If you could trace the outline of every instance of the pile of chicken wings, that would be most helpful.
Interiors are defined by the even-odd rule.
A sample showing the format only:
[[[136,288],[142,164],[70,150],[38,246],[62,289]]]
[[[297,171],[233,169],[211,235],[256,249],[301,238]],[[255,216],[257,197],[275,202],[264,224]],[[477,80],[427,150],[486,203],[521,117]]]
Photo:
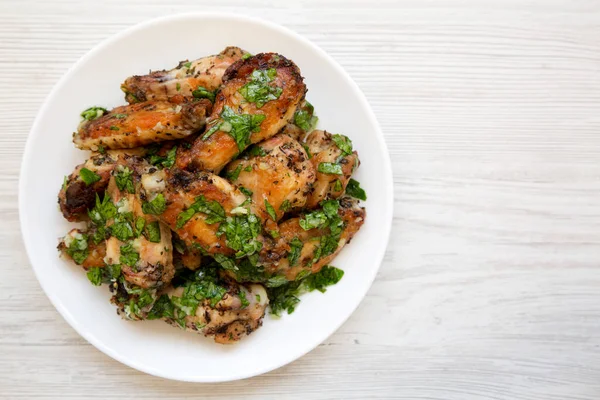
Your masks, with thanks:
[[[128,104],[109,110],[94,106],[81,113],[82,121],[73,136],[75,146],[92,154],[65,179],[57,200],[66,220],[85,223],[85,229],[73,229],[58,242],[61,256],[83,267],[93,285],[108,284],[117,313],[128,320],[161,319],[173,325],[214,338],[217,343],[233,343],[260,327],[268,305],[272,313],[293,312],[301,292],[324,289],[340,280],[344,272],[328,264],[362,227],[366,213],[357,201],[367,199],[358,182],[351,178],[360,161],[349,137],[313,129],[317,121],[312,105],[305,100],[307,90],[298,67],[283,55],[272,53],[250,54],[236,47],[229,47],[216,55],[181,63],[175,68],[127,78],[121,86]]]

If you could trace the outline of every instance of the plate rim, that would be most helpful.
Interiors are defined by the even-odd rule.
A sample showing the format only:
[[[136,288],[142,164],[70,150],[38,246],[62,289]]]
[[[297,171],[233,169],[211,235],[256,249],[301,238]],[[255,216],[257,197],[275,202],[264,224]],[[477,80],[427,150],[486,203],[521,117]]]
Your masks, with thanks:
[[[393,173],[390,156],[383,133],[376,117],[364,94],[358,85],[336,60],[317,45],[305,37],[291,29],[263,18],[228,12],[184,12],[145,20],[124,29],[104,39],[92,47],[74,63],[67,70],[55,84],[40,106],[27,136],[20,167],[18,190],[18,206],[21,235],[28,260],[37,280],[46,296],[57,311],[78,334],[97,349],[117,361],[133,369],[158,377],[176,381],[203,383],[227,382],[245,379],[264,374],[282,367],[302,357],[317,347],[337,331],[354,313],[365,297],[372,285],[383,261],[389,243],[392,225],[394,199],[393,180]],[[186,19],[210,19],[213,18],[228,19],[258,24],[292,37],[306,45],[328,61],[357,95],[362,107],[366,112],[369,122],[374,126],[380,153],[384,165],[389,174],[390,182],[386,182],[384,220],[389,221],[386,225],[381,227],[384,248],[380,255],[373,260],[376,265],[365,289],[360,295],[360,299],[348,314],[327,336],[315,343],[309,343],[299,352],[290,353],[291,355],[265,367],[255,369],[248,373],[216,378],[212,376],[179,377],[147,366],[143,363],[122,355],[91,334],[76,319],[46,286],[40,278],[37,268],[32,261],[33,245],[29,239],[28,218],[25,212],[25,195],[31,162],[34,131],[39,131],[41,117],[72,74],[76,70],[97,52],[131,34],[154,25]]]

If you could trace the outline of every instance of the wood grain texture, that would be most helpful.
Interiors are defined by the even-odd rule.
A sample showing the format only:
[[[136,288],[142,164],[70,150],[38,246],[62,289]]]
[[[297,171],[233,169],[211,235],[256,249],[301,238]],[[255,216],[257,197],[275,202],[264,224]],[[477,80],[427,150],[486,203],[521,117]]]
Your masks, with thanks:
[[[0,282],[0,398],[121,398],[174,399],[196,397],[270,399],[295,398],[392,399],[597,400],[600,396],[600,46],[600,1],[596,0],[380,0],[300,0],[293,2],[265,0],[207,2],[188,0],[37,1],[33,0],[3,0],[0,4],[0,216],[0,261],[3,273]],[[18,223],[17,186],[22,150],[34,116],[52,86],[73,62],[104,38],[147,18],[193,10],[238,12],[278,21],[314,41],[340,62],[365,92],[384,130],[393,162],[395,181],[395,211],[392,235],[383,266],[366,299],[347,323],[321,346],[296,362],[261,377],[228,384],[205,385],[170,382],[139,373],[103,355],[77,335],[58,314],[41,291],[24,254]]]

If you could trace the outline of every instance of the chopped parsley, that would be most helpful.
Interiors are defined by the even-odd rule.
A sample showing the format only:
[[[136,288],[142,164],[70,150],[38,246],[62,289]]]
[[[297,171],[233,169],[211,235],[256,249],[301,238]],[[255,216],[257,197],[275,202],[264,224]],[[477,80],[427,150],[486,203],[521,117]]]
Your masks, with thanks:
[[[68,177],[66,176],[64,176],[62,187],[62,190],[66,190],[68,183]]]
[[[114,130],[115,131],[120,130],[120,128],[114,125],[111,125],[110,128],[110,130]]]
[[[296,265],[301,254],[302,249],[304,244],[303,243],[298,237],[296,237],[289,243],[290,249],[290,250],[288,254],[288,258],[289,266],[294,266]]]
[[[275,239],[279,238],[280,236],[279,231],[277,230],[270,230],[269,232],[270,236],[274,238]]]
[[[305,106],[295,112],[294,117],[294,124],[302,129],[307,132],[312,131],[315,127],[318,121],[318,117],[314,116],[314,107],[307,101]]]
[[[94,172],[86,168],[82,168],[79,172],[79,174],[81,178],[88,187],[90,185],[101,180],[100,176]]]
[[[342,152],[345,155],[351,155],[353,150],[352,143],[352,142],[347,136],[339,134],[334,134],[333,136],[332,134],[332,139],[336,145]]]
[[[321,229],[328,228],[330,233],[321,236],[319,246],[315,248],[312,263],[316,262],[320,258],[332,254],[338,247],[340,237],[344,227],[343,221],[338,214],[339,202],[336,200],[329,200],[321,202],[322,209],[311,212],[306,214],[300,219],[299,224],[304,230],[314,229],[316,228]]]
[[[253,145],[253,146],[249,148],[248,153],[250,156],[257,157],[263,157],[268,154],[267,153],[261,146],[257,145]]]
[[[170,168],[174,165],[177,151],[177,146],[176,146],[167,151],[166,156],[161,156],[157,154],[159,148],[157,147],[151,148],[148,154],[148,161],[153,165],[164,168]]]
[[[261,123],[263,122],[266,117],[264,114],[237,114],[228,106],[224,106],[223,110],[220,115],[222,121],[217,123],[207,131],[202,138],[202,140],[208,139],[212,134],[218,130],[228,133],[237,143],[239,151],[242,152],[246,147],[250,145],[250,137],[253,132],[259,132]]]
[[[204,87],[200,86],[198,88],[192,91],[192,96],[195,98],[202,99],[200,98],[205,98],[209,100],[214,103],[216,96],[216,91],[210,91]]]
[[[279,317],[284,310],[289,314],[293,313],[297,305],[300,301],[299,296],[306,292],[310,292],[314,290],[318,290],[322,292],[326,292],[326,287],[333,285],[339,282],[343,276],[343,271],[333,266],[325,266],[318,272],[277,287],[268,287],[267,292],[268,290],[270,313]]]
[[[152,201],[148,202],[144,202],[142,205],[142,210],[145,214],[160,215],[165,211],[166,207],[166,201],[162,193],[158,193]]]
[[[335,267],[331,266],[324,266],[318,273],[309,275],[305,280],[304,283],[308,291],[318,290],[323,293],[326,291],[325,287],[333,285],[339,282],[344,275],[344,271]]]
[[[289,211],[291,207],[290,204],[289,200],[286,199],[280,206],[279,209],[280,210],[284,212],[285,212]]]
[[[280,275],[276,275],[268,279],[268,280],[265,285],[268,287],[273,288],[279,287],[288,283],[288,281],[286,277]]]
[[[159,243],[161,239],[161,235],[159,223],[157,220],[146,225],[145,235],[147,239],[151,242],[155,243]]]
[[[120,246],[120,258],[119,260],[121,264],[127,265],[133,268],[140,259],[139,253],[134,249],[132,244],[128,242],[128,244]]]
[[[303,147],[307,154],[309,160],[310,159],[312,158],[312,154],[311,154],[309,146],[305,144],[302,144]]]
[[[272,220],[276,222],[277,220],[277,216],[275,210],[271,204],[265,198],[264,202],[266,211],[269,216]]]
[[[76,264],[81,265],[87,258],[89,254],[88,243],[88,236],[85,234],[78,234],[81,236],[73,238],[70,244],[66,250],[66,253],[73,259]]]
[[[136,221],[135,222],[135,236],[137,237],[141,236],[140,235],[143,231],[146,224],[146,220],[142,217],[137,217]]]
[[[228,178],[233,181],[237,180],[242,170],[242,165],[240,164],[234,169],[236,170],[231,171],[226,174],[227,178]]]
[[[181,87],[180,83],[178,81],[176,84],[176,90],[179,91],[180,91]]]
[[[243,309],[248,307],[250,303],[247,299],[246,296],[246,291],[241,288],[240,287],[238,296],[239,296],[241,303],[241,308]]]
[[[256,239],[261,231],[261,224],[259,218],[253,214],[242,214],[231,217],[227,217],[225,221],[221,223],[217,232],[217,236],[225,235],[226,239],[226,245],[231,249],[236,251],[236,258],[253,255],[262,249],[262,243]]]
[[[100,286],[102,282],[103,275],[102,270],[102,268],[98,267],[93,267],[88,270],[88,271],[86,275],[89,280],[92,284],[96,286]]]
[[[109,111],[102,107],[90,107],[82,112],[80,115],[84,120],[91,121],[100,117]]]
[[[133,171],[125,166],[119,166],[115,175],[115,182],[120,191],[124,190],[131,194],[135,194],[135,189],[133,181]]]
[[[93,267],[88,269],[87,276],[91,283],[96,286],[99,286],[103,283],[107,283],[116,281],[119,277],[121,273],[121,269],[119,264],[114,265],[107,265],[104,267]]]
[[[237,91],[249,102],[256,104],[257,108],[261,108],[267,102],[278,99],[281,95],[283,91],[282,87],[268,85],[277,77],[277,71],[274,67],[266,70],[254,70],[251,75],[251,80]]]
[[[334,191],[338,192],[342,191],[343,187],[343,186],[340,180],[339,179],[335,181],[333,188]]]
[[[126,213],[116,215],[114,222],[110,227],[110,232],[112,236],[123,242],[124,242],[134,237],[133,228],[128,220],[129,215],[126,215]]]
[[[103,145],[99,145],[97,151],[101,154],[106,154],[106,150],[104,146]]]
[[[246,172],[251,172],[253,169],[251,165],[248,165],[247,167],[243,169]]]
[[[89,217],[94,224],[98,226],[104,226],[108,220],[114,217],[117,213],[117,208],[112,202],[109,195],[105,194],[102,201],[100,201],[98,194],[96,194],[95,207],[88,211]]]
[[[239,189],[242,193],[248,197],[251,197],[253,194],[254,193],[250,190],[242,186],[240,186]]]
[[[113,118],[119,119],[123,119],[127,118],[128,115],[126,114],[121,113],[117,113],[111,116],[115,117]]]
[[[360,187],[360,183],[354,179],[350,179],[346,188],[346,194],[357,199],[365,201],[367,200],[367,196],[365,190]]]
[[[156,301],[147,316],[147,319],[152,320],[156,319],[169,318],[174,318],[174,305],[169,298],[169,296],[163,293]]]
[[[200,212],[206,214],[205,222],[208,224],[213,224],[217,222],[221,222],[225,220],[225,211],[221,205],[216,201],[207,201],[205,197],[202,195],[197,197],[194,203],[188,208],[177,216],[176,228],[179,229],[183,227],[196,213]]]
[[[252,54],[250,53],[246,53],[240,58],[243,60],[247,60],[247,59],[252,57]]]
[[[340,164],[327,162],[320,162],[317,169],[320,173],[330,174],[343,175],[343,172],[342,167]]]

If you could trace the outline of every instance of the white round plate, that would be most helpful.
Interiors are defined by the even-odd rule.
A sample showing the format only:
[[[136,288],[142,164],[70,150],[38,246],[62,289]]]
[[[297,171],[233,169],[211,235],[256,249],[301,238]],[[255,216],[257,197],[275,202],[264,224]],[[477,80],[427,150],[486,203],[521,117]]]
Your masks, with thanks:
[[[27,141],[20,178],[19,201],[22,232],[28,255],[40,284],[56,308],[74,329],[97,348],[120,362],[147,373],[175,380],[201,382],[229,381],[258,375],[282,366],[302,356],[330,336],[354,311],[370,287],[384,256],[392,221],[393,185],[389,156],[378,123],[364,96],[345,71],[321,49],[292,31],[271,23],[247,17],[221,14],[184,14],[153,20],[124,31],[97,46],[77,62],[56,85],[39,112]],[[81,268],[59,259],[56,248],[58,239],[73,226],[63,219],[57,207],[57,194],[65,175],[86,158],[86,153],[74,148],[71,136],[79,121],[80,111],[95,105],[111,108],[125,103],[119,84],[130,75],[147,73],[149,69],[170,69],[180,61],[217,53],[230,44],[238,46],[254,54],[261,52],[279,52],[292,60],[300,67],[308,89],[307,99],[315,106],[320,128],[350,136],[362,162],[356,176],[368,194],[366,222],[354,239],[332,263],[346,272],[343,279],[324,294],[315,292],[304,295],[295,312],[278,319],[266,315],[263,327],[234,345],[219,345],[207,338],[178,330],[160,321],[127,322],[117,316],[106,286],[92,287]]]

